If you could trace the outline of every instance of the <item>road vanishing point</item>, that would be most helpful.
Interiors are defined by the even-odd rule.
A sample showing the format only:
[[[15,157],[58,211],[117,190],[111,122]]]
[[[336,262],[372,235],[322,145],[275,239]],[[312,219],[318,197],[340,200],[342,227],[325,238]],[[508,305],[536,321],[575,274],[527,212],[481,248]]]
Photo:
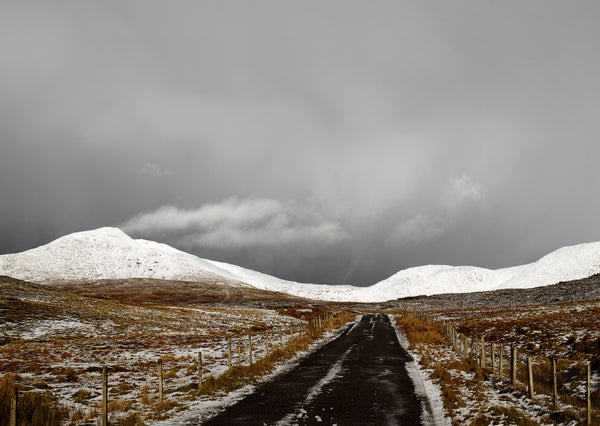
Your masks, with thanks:
[[[422,425],[421,414],[426,401],[415,394],[415,388],[405,367],[410,357],[400,344],[395,331],[387,315],[368,314],[352,325],[347,327],[339,336],[312,353],[293,369],[271,381],[262,385],[253,393],[202,424],[209,425],[338,425]]]

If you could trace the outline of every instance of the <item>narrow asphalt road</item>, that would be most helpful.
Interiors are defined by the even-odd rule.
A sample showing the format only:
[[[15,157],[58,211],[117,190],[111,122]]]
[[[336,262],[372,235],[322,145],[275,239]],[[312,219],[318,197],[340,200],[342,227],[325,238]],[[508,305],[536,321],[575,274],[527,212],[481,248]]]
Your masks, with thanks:
[[[407,354],[400,345],[388,317],[384,315],[366,315],[353,326],[349,327],[338,337],[307,357],[294,369],[272,381],[263,385],[255,392],[203,424],[209,425],[416,425],[420,425],[421,402],[415,394],[414,387],[405,368]]]

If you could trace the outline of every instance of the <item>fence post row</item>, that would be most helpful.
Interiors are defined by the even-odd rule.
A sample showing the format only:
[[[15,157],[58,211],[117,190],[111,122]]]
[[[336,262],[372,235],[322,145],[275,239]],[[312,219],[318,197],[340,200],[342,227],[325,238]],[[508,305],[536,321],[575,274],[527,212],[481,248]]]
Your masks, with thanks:
[[[424,313],[406,314],[425,322],[438,323],[441,331],[446,337],[448,342],[458,354],[464,358],[469,357],[477,361],[482,368],[487,368],[487,355],[484,335],[479,338],[472,337],[459,333],[449,320],[439,320]],[[491,373],[499,380],[503,380],[504,366],[504,344],[499,342],[498,359],[496,355],[496,342],[490,342],[490,351]],[[585,403],[586,417],[586,424],[592,425],[592,398],[591,361],[586,361],[586,399]],[[551,366],[552,394],[552,406],[557,409],[559,401],[558,389],[557,358],[550,358]],[[526,358],[527,378],[527,395],[530,400],[535,400],[535,386],[533,372],[533,357],[528,354]],[[513,386],[517,384],[518,360],[516,344],[510,344],[510,382]],[[316,317],[319,322],[321,317]]]

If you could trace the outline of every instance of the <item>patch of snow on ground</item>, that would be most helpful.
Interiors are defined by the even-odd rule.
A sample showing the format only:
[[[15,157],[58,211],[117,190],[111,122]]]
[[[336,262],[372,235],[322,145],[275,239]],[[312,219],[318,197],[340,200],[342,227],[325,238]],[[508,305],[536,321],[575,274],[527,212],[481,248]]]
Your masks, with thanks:
[[[409,342],[399,329],[397,323],[392,315],[387,315],[395,331],[399,342],[403,349],[413,357],[413,361],[406,363],[406,369],[415,387],[415,392],[422,402],[422,412],[421,416],[423,424],[427,426],[438,426],[451,425],[451,422],[443,406],[443,402],[440,388],[430,380],[427,377],[421,370],[419,366],[418,359],[409,349]]]
[[[67,333],[72,335],[74,333],[80,334],[83,333],[87,334],[90,332],[91,326],[82,322],[71,320],[42,320],[33,324],[29,324],[26,330],[13,331],[6,334],[9,336],[27,340],[32,340],[44,337],[49,337],[54,335]]]

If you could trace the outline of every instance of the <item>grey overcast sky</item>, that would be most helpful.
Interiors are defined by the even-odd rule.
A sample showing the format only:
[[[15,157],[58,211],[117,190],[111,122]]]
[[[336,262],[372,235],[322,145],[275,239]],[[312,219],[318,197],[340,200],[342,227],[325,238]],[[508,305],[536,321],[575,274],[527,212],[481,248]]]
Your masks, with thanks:
[[[115,225],[134,237],[160,241],[206,258],[234,263],[285,278],[306,282],[369,285],[407,267],[429,264],[463,264],[497,268],[530,262],[561,246],[600,240],[600,2],[594,1],[235,1],[0,1],[0,254],[30,249],[67,233]]]

